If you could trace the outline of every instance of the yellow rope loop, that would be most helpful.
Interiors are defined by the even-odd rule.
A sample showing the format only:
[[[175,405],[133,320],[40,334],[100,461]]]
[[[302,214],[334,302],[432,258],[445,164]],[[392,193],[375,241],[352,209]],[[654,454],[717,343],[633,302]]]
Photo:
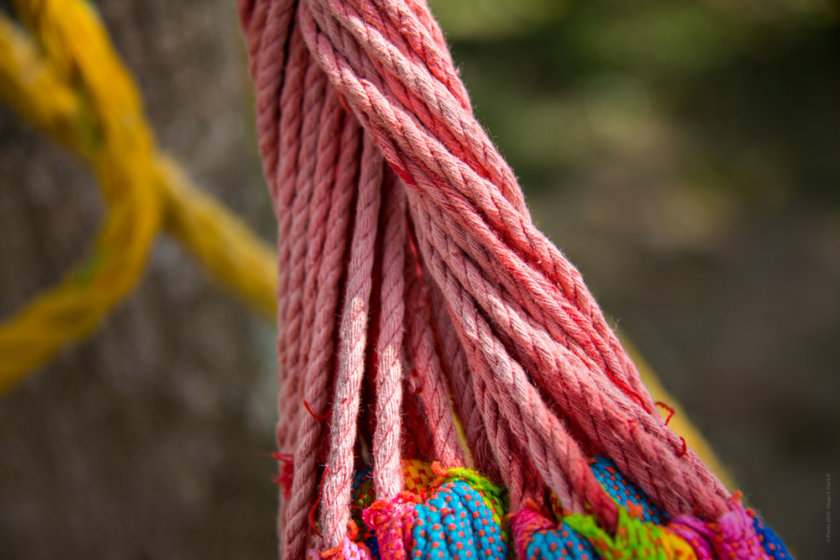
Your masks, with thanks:
[[[0,15],[0,93],[19,113],[88,162],[95,170],[106,205],[107,217],[88,255],[62,282],[37,298],[0,325],[0,395],[31,371],[45,363],[64,345],[81,339],[93,331],[110,310],[130,292],[142,274],[154,236],[164,224],[221,280],[267,316],[274,316],[276,276],[274,253],[217,202],[194,187],[176,165],[157,152],[142,110],[137,88],[111,46],[101,23],[89,3],[78,0],[20,0],[14,4],[30,34]]]
[[[0,54],[18,55],[0,60],[4,92],[12,92],[12,105],[35,108],[24,112],[49,133],[69,145],[94,167],[106,205],[108,216],[96,237],[88,257],[57,285],[20,310],[0,327],[0,391],[6,390],[29,371],[43,364],[67,342],[79,340],[94,330],[108,311],[132,289],[143,270],[153,238],[160,225],[160,198],[153,185],[152,146],[151,135],[143,121],[137,96],[125,83],[128,74],[121,72],[95,15],[85,3],[44,0],[40,2],[17,2],[18,10],[44,56],[39,65],[35,57],[38,49],[19,32],[3,36]],[[62,82],[66,85],[55,89],[62,95],[53,97],[51,90],[40,89],[46,84],[55,85]],[[5,31],[15,25],[6,20],[1,29]],[[68,102],[67,91],[75,95],[75,103]],[[32,67],[37,80],[27,78]]]
[[[70,143],[75,134],[75,125],[73,121],[79,111],[75,92],[67,86],[50,64],[42,58],[36,47],[27,35],[6,17],[0,16],[0,95],[20,114],[26,119],[36,124],[51,136],[64,143]]]

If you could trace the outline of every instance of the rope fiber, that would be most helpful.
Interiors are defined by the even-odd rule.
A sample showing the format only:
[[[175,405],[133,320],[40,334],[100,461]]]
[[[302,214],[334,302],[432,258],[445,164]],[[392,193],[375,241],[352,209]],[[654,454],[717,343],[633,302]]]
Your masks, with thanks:
[[[698,520],[718,551],[741,550],[738,543],[753,542],[756,528],[721,536],[724,519],[750,519],[739,502],[669,423],[675,410],[655,400],[575,268],[533,224],[515,176],[475,118],[441,31],[421,0],[239,0],[239,11],[256,92],[257,131],[264,172],[278,217],[279,271],[278,355],[280,380],[278,443],[282,455],[294,454],[294,474],[280,519],[284,559],[297,560],[312,555],[364,558],[371,554],[350,522],[353,470],[371,461],[378,510],[405,516],[399,458],[446,461],[446,468],[473,466],[504,483],[511,512],[548,511],[547,495],[593,539],[627,529],[631,513],[611,496],[590,466],[593,454],[604,457],[670,519]],[[319,236],[325,217],[313,192],[347,189],[355,203],[342,205],[333,219],[347,233],[337,241],[341,281],[323,284],[317,280],[324,257]],[[388,524],[374,549],[411,549],[411,539]],[[329,321],[307,312],[300,286],[311,286]],[[462,425],[468,450],[453,449],[458,424]],[[633,528],[661,545],[661,529]],[[689,547],[662,545],[659,551],[666,556]],[[762,557],[761,547],[748,545],[744,557]],[[337,177],[310,171],[334,165]],[[333,98],[339,100],[341,118],[323,119],[334,114]],[[600,550],[628,549],[622,539]],[[400,262],[407,262],[404,279],[395,277]],[[336,152],[356,155],[337,165]],[[408,395],[397,381],[403,371],[408,383]],[[392,538],[406,538],[403,548],[393,546]],[[390,201],[404,197],[404,207]],[[404,322],[403,336],[394,328]]]

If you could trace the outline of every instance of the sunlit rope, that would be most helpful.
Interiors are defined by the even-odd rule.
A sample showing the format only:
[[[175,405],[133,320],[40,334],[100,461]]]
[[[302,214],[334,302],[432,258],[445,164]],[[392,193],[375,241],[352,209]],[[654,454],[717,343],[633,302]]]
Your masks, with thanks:
[[[278,309],[279,397],[278,452],[291,462],[279,528],[284,558],[376,558],[375,546],[362,541],[353,519],[355,472],[370,463],[376,503],[368,509],[379,544],[423,558],[427,529],[405,538],[413,522],[397,464],[404,458],[441,461],[454,431],[447,415],[458,414],[477,471],[494,474],[506,489],[510,516],[531,528],[513,533],[522,549],[542,523],[551,495],[561,504],[561,517],[573,516],[591,541],[602,539],[593,529],[606,529],[609,537],[626,535],[630,518],[639,520],[612,497],[590,466],[593,452],[604,456],[664,512],[688,539],[707,541],[723,556],[743,547],[743,558],[764,558],[749,513],[670,424],[675,409],[653,398],[577,270],[533,224],[515,176],[476,119],[442,34],[423,0],[239,0],[239,7],[256,95],[257,134],[265,173],[278,221],[279,302]],[[450,506],[435,503],[441,521],[430,526],[439,547],[462,537],[455,522],[445,521],[452,534],[437,533]],[[389,321],[396,316],[418,329],[418,335],[396,336]],[[648,528],[640,557],[659,529]],[[404,282],[390,280],[403,262]],[[465,466],[456,452],[447,467]],[[502,551],[487,547],[481,555],[504,555]],[[396,382],[407,372],[407,392]],[[431,389],[448,383],[449,394]],[[388,202],[405,198],[405,208]],[[324,229],[339,236],[325,240]]]

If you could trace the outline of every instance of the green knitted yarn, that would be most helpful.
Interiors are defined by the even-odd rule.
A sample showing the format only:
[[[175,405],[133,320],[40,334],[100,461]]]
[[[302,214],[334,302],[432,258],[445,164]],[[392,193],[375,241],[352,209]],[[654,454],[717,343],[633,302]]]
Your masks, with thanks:
[[[663,546],[665,532],[661,527],[630,516],[626,508],[620,507],[617,526],[614,536],[598,526],[595,517],[579,514],[573,514],[566,516],[563,520],[567,525],[588,539],[603,560],[621,560],[638,559],[667,560],[669,556]]]

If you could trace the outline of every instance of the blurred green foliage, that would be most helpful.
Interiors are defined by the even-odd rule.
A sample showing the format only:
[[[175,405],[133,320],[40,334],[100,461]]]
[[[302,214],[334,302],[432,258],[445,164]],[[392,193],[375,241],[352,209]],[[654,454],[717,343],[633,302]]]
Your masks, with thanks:
[[[481,0],[439,0],[431,4],[448,37],[479,116],[503,148],[528,191],[537,192],[547,188],[572,188],[559,180],[605,156],[659,157],[675,146],[680,146],[679,180],[714,191],[738,205],[773,207],[795,192],[833,204],[839,203],[840,158],[835,153],[840,141],[840,91],[838,13],[827,3],[814,0],[759,2]]]

